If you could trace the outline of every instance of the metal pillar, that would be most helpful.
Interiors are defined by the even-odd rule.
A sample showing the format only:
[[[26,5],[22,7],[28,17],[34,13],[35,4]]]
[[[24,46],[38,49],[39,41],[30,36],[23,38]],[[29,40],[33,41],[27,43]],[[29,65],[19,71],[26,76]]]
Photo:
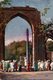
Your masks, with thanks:
[[[27,39],[26,44],[26,53],[27,65],[27,70],[30,71],[30,59],[29,48],[29,31],[27,27],[26,31],[26,35]]]
[[[29,55],[29,31],[27,27],[26,32],[26,40],[27,38],[26,43],[26,53],[27,63],[28,65]]]

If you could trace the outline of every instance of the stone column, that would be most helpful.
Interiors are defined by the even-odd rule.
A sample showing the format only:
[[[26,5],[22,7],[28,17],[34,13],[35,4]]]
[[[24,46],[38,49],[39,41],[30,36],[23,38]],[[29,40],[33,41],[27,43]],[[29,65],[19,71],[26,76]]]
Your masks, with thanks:
[[[34,43],[35,45],[34,40],[34,33],[33,31],[32,36],[33,46],[32,51],[33,59],[32,57],[33,61],[33,64],[32,64],[34,68],[35,58],[35,50]]]
[[[38,46],[38,37],[39,31],[37,27],[33,27],[32,36],[33,47],[32,50],[33,59],[33,63],[32,64],[34,68],[34,63],[37,62],[38,58],[39,59]]]
[[[1,28],[0,31],[0,61],[5,58],[5,51],[4,40],[4,35],[5,35],[3,30]]]
[[[32,65],[34,69],[35,57],[35,31],[33,26],[32,33]]]

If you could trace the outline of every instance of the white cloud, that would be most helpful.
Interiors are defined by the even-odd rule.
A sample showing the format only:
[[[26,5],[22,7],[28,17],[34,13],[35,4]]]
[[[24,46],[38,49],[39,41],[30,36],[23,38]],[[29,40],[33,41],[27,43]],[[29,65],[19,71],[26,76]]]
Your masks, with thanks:
[[[51,22],[51,18],[49,17],[43,17],[41,18],[42,22],[43,23],[47,24]]]
[[[51,21],[51,18],[46,18],[46,21],[49,21],[47,22]]]

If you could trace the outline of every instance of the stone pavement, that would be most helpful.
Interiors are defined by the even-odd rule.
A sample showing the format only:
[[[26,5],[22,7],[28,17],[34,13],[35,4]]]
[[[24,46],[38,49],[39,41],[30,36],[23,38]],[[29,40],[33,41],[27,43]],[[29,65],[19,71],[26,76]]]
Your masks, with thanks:
[[[53,71],[39,71],[37,72],[0,72],[0,80],[53,80]]]

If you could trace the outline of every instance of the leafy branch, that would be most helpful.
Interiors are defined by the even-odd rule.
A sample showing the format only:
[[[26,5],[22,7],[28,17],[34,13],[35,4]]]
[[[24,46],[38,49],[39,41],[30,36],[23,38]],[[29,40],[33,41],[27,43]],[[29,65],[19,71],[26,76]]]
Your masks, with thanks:
[[[11,0],[1,0],[0,3],[0,7],[5,7],[7,5],[11,5]]]
[[[41,15],[44,16],[46,15],[44,14],[48,14],[47,13],[50,8],[48,7],[45,8],[41,11]]]

